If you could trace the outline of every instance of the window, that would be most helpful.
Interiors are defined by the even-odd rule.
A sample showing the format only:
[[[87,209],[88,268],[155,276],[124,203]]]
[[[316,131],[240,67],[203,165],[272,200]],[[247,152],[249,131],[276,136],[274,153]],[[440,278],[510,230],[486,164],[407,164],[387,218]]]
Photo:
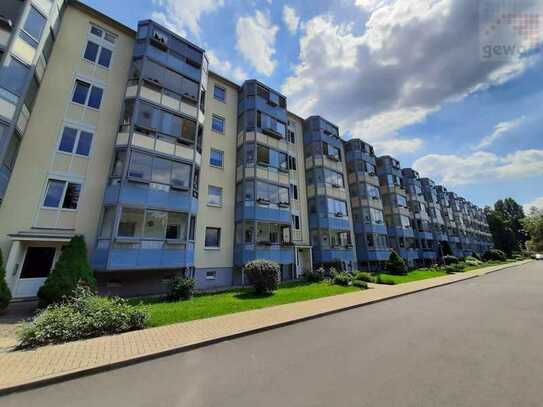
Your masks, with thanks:
[[[208,185],[208,205],[213,206],[222,206],[223,204],[223,189],[220,187]]]
[[[29,72],[29,68],[25,65],[16,59],[12,57],[9,58],[6,56],[8,63],[1,68],[0,75],[0,86],[18,95],[22,95],[22,93],[26,84],[26,79]]]
[[[90,31],[90,33],[98,37],[103,39],[108,42],[112,44],[116,42],[115,41],[117,37],[115,34],[108,32],[96,26],[91,26]]]
[[[72,101],[79,104],[88,106],[92,108],[99,109],[100,107],[103,94],[103,89],[94,85],[88,83],[80,80],[76,80]]]
[[[51,179],[48,182],[45,195],[43,206],[50,208],[77,209],[78,202],[81,188],[81,184],[59,180]]]
[[[298,200],[298,186],[294,184],[290,184],[291,193],[294,200]]]
[[[209,162],[211,166],[223,168],[223,163],[224,155],[223,151],[218,150],[214,149],[211,149],[210,154],[210,160]]]
[[[341,154],[340,149],[326,143],[323,143],[323,154],[327,156],[328,158],[333,160],[336,161],[341,161]]]
[[[287,132],[287,141],[290,143],[294,144],[295,142],[295,132],[289,129]]]
[[[368,197],[372,199],[376,200],[380,199],[380,192],[378,187],[371,185],[370,186],[368,183],[367,188]]]
[[[145,215],[144,234],[144,238],[158,239],[162,239],[165,237],[167,221],[167,212],[155,210],[146,210]]]
[[[206,271],[206,280],[216,280],[216,275],[217,275],[216,271]]]
[[[259,204],[267,205],[271,204],[280,206],[281,207],[289,207],[289,189],[285,187],[280,186],[263,182],[257,181],[256,184],[256,199]]]
[[[86,47],[84,54],[84,58],[89,61],[93,63],[97,63],[101,66],[105,68],[109,68],[111,61],[112,55],[112,51],[105,47],[101,46],[94,42],[89,40]]]
[[[289,155],[288,158],[288,168],[291,170],[296,171],[296,161],[295,157],[293,157]]]
[[[287,154],[271,149],[269,147],[261,145],[257,145],[257,163],[260,165],[269,167],[281,170],[286,171],[288,167]]]
[[[212,117],[212,130],[219,133],[224,133],[225,119],[221,117],[214,115]]]
[[[74,153],[79,155],[88,156],[90,152],[92,141],[93,134],[89,132],[66,126],[63,130],[60,141],[58,149],[60,151],[68,153]]]
[[[210,227],[206,227],[205,236],[205,247],[208,248],[219,248],[220,246],[221,229],[219,228]]]
[[[219,100],[220,101],[225,102],[226,96],[226,89],[217,85],[215,85],[214,88],[214,92],[213,94],[215,99]]]
[[[347,207],[346,202],[338,200],[331,198],[327,198],[327,201],[328,213],[333,215],[337,217],[347,217]]]
[[[144,209],[123,208],[118,228],[118,236],[123,237],[130,238],[141,237],[143,233],[144,213]]]
[[[128,177],[136,178],[151,182],[170,185],[177,188],[185,189],[189,187],[191,174],[191,165],[173,161],[158,157],[154,157],[138,152],[132,151],[128,173]]]
[[[38,45],[46,22],[46,18],[33,7],[30,8],[30,9],[21,33],[21,37],[35,49]]]
[[[370,208],[370,212],[371,220],[373,223],[379,224],[383,224],[384,222],[384,218],[383,211],[374,208]]]
[[[300,228],[300,217],[297,215],[292,215],[292,221],[294,228],[294,229],[299,230]]]
[[[324,170],[325,180],[326,184],[332,185],[333,187],[338,188],[344,188],[344,178],[342,174],[332,170],[325,168]]]
[[[166,239],[177,240],[186,240],[188,214],[182,213],[168,212],[168,215],[166,231]]]
[[[286,238],[285,229],[290,230],[289,225],[284,225],[273,223],[267,223],[257,222],[256,229],[256,240],[257,244],[264,245],[278,244],[280,243],[287,242],[289,239]]]

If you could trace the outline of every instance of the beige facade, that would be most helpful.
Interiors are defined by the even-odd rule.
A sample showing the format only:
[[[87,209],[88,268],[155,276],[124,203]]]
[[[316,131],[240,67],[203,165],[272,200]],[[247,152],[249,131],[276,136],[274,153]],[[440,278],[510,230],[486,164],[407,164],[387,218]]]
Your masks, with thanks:
[[[90,250],[93,248],[101,213],[104,190],[110,169],[113,145],[117,131],[127,75],[133,48],[133,35],[90,14],[78,7],[70,6],[65,9],[61,26],[32,114],[22,141],[13,174],[0,210],[0,223],[1,249],[7,259],[6,265],[8,280],[15,297],[32,296],[39,281],[23,281],[18,278],[27,248],[38,245],[58,248],[74,234],[83,234]],[[45,208],[43,204],[49,179],[78,183],[81,187],[77,209]],[[88,39],[100,43],[90,32],[92,25],[103,29],[116,36],[115,43],[111,45],[112,59],[109,69],[103,68],[84,59],[83,55]],[[66,126],[93,134],[89,156],[59,151],[60,138]],[[76,79],[100,86],[104,91],[99,110],[71,102]]]

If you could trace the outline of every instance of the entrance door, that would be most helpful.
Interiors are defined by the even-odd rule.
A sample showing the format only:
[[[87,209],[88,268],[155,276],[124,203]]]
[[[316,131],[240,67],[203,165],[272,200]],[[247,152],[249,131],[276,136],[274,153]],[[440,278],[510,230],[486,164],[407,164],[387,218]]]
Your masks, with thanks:
[[[309,250],[307,249],[298,249],[297,264],[297,275],[300,276],[305,272],[307,271],[311,271],[310,269],[310,265]]]
[[[15,289],[14,297],[35,297],[39,289],[43,284],[52,268],[56,251],[56,248],[48,247],[28,247],[26,251],[25,257]]]

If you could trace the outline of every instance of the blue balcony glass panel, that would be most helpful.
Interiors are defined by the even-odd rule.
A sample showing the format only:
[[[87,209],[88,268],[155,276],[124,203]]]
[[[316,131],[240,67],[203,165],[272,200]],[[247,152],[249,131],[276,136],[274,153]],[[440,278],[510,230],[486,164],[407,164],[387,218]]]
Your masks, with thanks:
[[[286,109],[279,106],[273,106],[271,105],[261,98],[257,97],[256,100],[256,109],[269,115],[276,119],[285,123],[287,122],[287,114]]]
[[[141,249],[143,248],[129,249],[119,248],[111,249],[111,255],[110,259],[109,270],[153,269],[158,268],[164,269],[188,267],[193,265],[194,251],[192,244],[188,244],[184,250],[164,249]]]
[[[248,245],[244,246],[238,246],[235,251],[235,261],[236,265],[241,266],[250,261],[260,259],[274,261],[280,264],[292,264],[294,261],[294,250],[292,247],[276,246],[272,246],[264,248],[252,245]]]
[[[120,203],[140,206],[151,207],[158,209],[177,210],[196,213],[197,209],[197,202],[194,198],[190,196],[189,192],[176,190],[164,191],[150,188],[148,184],[133,183],[129,183],[120,189],[119,198]]]

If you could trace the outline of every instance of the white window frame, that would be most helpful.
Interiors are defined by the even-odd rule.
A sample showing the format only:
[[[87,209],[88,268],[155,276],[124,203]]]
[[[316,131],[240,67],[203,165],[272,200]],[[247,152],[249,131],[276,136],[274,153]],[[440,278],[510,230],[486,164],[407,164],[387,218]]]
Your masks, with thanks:
[[[209,162],[209,166],[214,168],[223,169],[224,169],[224,151],[222,150],[212,148],[210,151]],[[218,152],[220,153],[222,158],[221,161],[221,165],[212,164],[211,161],[212,156],[212,152]]]
[[[227,88],[217,84],[214,84],[213,91],[213,98],[223,103],[226,103],[227,97]],[[223,90],[224,92],[224,99],[220,99],[215,96],[215,88],[218,88]]]
[[[58,138],[57,147],[57,152],[61,154],[70,155],[85,158],[90,158],[93,149],[93,145],[95,137],[95,129],[86,128],[76,124],[66,123],[62,127]],[[60,150],[60,146],[65,128],[74,128],[77,132],[72,152],[68,152],[66,151]],[[76,152],[79,143],[81,132],[86,132],[92,134],[91,141],[88,155],[83,155]]]
[[[41,203],[41,209],[50,210],[56,210],[74,212],[78,210],[82,193],[84,185],[83,181],[71,179],[67,179],[63,177],[59,177],[52,175],[47,178],[42,196]],[[63,192],[59,201],[59,205],[56,207],[45,206],[45,197],[46,199],[49,183],[49,181],[55,181],[64,182]],[[70,183],[74,184],[78,184],[80,186],[79,197],[77,203],[76,208],[64,208],[62,207],[66,194],[68,187]]]
[[[107,46],[102,43],[96,40],[97,36],[90,37],[90,34],[82,50],[81,57],[85,62],[96,66],[104,70],[110,71],[114,56],[114,51],[111,43],[107,43]],[[94,61],[90,60],[85,57],[85,52],[88,46],[88,42],[93,42],[98,46],[98,50],[96,56],[96,60]],[[98,62],[100,58],[102,51],[105,48],[111,52],[111,56],[109,64],[107,67],[100,64]]]
[[[222,228],[220,227],[210,226],[206,226],[204,230],[204,248],[208,250],[220,250],[221,248]],[[207,228],[218,230],[218,245],[216,246],[207,246],[206,243]]]
[[[206,271],[205,279],[208,280],[216,280],[217,276],[217,272],[215,271]]]
[[[225,130],[226,122],[225,118],[216,114],[212,114],[211,123],[211,131],[212,131],[219,134],[225,134]],[[222,127],[223,127],[222,131],[214,128],[213,125],[213,120],[216,119],[222,121]]]
[[[207,205],[213,207],[221,207],[223,206],[224,198],[224,191],[222,187],[213,185],[208,185],[208,200]],[[210,202],[210,188],[216,188],[220,190],[220,202],[218,203]]]
[[[95,82],[86,78],[81,77],[77,75],[74,79],[73,87],[70,99],[70,102],[76,106],[83,107],[94,111],[99,112],[102,107],[102,104],[105,98],[106,88],[104,85]],[[78,81],[89,84],[90,86],[89,90],[86,96],[85,103],[81,104],[73,100],[75,94],[76,86]],[[102,89],[102,96],[100,102],[100,108],[91,107],[88,104],[93,87],[96,87]]]

